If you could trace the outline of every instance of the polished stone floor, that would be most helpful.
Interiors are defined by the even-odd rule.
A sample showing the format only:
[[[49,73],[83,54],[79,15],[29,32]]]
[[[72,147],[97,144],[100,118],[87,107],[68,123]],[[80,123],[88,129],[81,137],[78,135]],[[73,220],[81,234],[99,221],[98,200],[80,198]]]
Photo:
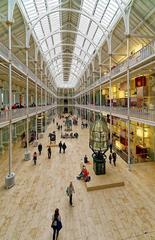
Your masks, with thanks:
[[[84,182],[76,180],[76,176],[80,170],[80,160],[86,153],[91,158],[91,152],[88,146],[88,129],[81,129],[77,126],[72,131],[79,131],[79,139],[69,139],[65,140],[67,147],[66,154],[58,154],[58,147],[52,148],[52,160],[47,159],[47,146],[49,142],[48,133],[56,128],[52,123],[43,138],[38,141],[43,143],[43,153],[39,158],[35,167],[32,161],[23,161],[24,151],[19,144],[14,145],[13,158],[13,170],[16,174],[16,184],[13,188],[8,190],[4,189],[4,178],[7,173],[8,163],[7,158],[7,154],[0,157],[0,240],[52,240],[51,217],[56,207],[59,208],[62,219],[63,227],[60,233],[59,240],[155,240],[155,163],[144,163],[131,166],[133,171],[129,172],[126,164],[123,160],[118,159],[116,168],[125,183],[125,187],[120,187],[102,190],[87,192]],[[73,198],[74,206],[70,208],[66,194],[66,187],[72,179],[75,189],[75,194]],[[57,143],[60,139],[60,132],[57,132]],[[30,148],[32,153],[37,149],[32,146]]]

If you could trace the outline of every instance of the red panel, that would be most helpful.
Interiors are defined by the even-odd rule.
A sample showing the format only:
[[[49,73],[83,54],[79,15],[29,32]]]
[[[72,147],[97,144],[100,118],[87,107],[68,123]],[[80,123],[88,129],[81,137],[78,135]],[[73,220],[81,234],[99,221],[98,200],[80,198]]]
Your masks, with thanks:
[[[140,76],[135,78],[135,83],[136,87],[139,87],[146,86],[146,76]]]

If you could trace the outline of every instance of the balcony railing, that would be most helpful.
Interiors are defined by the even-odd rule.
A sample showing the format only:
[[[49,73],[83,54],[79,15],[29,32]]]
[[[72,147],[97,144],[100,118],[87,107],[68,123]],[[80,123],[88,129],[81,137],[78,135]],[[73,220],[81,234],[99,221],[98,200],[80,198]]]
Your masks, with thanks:
[[[41,82],[41,80],[28,68],[12,53],[11,58],[12,56],[12,65],[25,75],[29,74],[28,75],[30,79],[31,78],[32,81],[35,82],[37,81],[37,84],[43,88],[47,91],[49,92],[49,91],[51,92],[47,86]],[[5,47],[1,42],[0,45],[0,53],[1,57],[8,61],[9,57],[9,52],[7,47]]]
[[[153,41],[141,49],[131,56],[129,58],[129,66],[130,68],[137,64],[142,62],[147,59],[147,58],[152,57],[155,55],[155,40],[153,40]],[[127,58],[126,60],[119,64],[111,70],[111,77],[113,77],[114,79],[115,76],[124,72],[127,70],[128,60]],[[109,78],[109,73],[108,73],[100,79],[95,82],[87,87],[86,89],[82,91],[75,95],[76,97],[83,93],[85,93],[89,91],[95,87],[99,86],[101,84],[105,83]]]
[[[22,117],[23,119],[26,118],[27,110],[26,108],[21,108],[17,109],[12,109],[12,119],[13,123],[15,121],[20,121]],[[57,105],[53,104],[55,105],[38,106],[37,108],[35,107],[29,107],[29,115],[31,116],[36,115],[36,113],[38,114],[42,112],[47,111],[56,107]],[[9,120],[9,111],[2,111],[0,114],[0,124],[4,124],[8,122]]]
[[[111,109],[110,111],[110,106],[101,106],[101,109],[100,106],[90,105],[92,104],[86,105],[75,104],[75,107],[79,107],[82,108],[87,109],[98,112],[101,110],[102,112],[106,112],[108,115],[110,112],[113,114],[119,117],[119,116],[122,117],[123,115],[124,119],[127,119],[128,117],[128,112],[127,107],[111,107]],[[155,110],[133,108],[131,107],[129,112],[131,120],[138,119],[141,121],[145,121],[145,120],[153,122],[155,122]]]

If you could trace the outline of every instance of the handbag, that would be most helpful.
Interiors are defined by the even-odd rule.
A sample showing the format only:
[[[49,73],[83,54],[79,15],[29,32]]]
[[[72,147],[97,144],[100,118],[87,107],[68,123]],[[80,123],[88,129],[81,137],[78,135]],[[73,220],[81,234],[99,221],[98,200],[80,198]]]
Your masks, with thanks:
[[[57,227],[57,220],[53,220],[51,226],[51,228],[53,228]]]
[[[59,232],[62,227],[62,225],[61,221],[57,220],[57,228]]]

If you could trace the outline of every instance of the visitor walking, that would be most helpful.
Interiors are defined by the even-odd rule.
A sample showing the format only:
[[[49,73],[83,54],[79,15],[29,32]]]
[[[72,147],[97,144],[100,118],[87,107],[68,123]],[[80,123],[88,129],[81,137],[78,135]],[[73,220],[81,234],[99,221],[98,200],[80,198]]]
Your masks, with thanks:
[[[112,143],[109,144],[110,152],[111,154],[112,152]]]
[[[37,152],[35,152],[34,151],[33,156],[34,165],[36,165],[37,157]]]
[[[63,145],[61,141],[59,143],[59,153],[61,153],[62,147]]]
[[[51,147],[49,145],[48,150],[48,159],[51,159]]]
[[[114,166],[116,166],[116,159],[117,157],[116,152],[113,152],[112,154],[113,162]]]
[[[42,150],[42,146],[41,142],[38,146],[39,155],[41,155]]]
[[[63,150],[63,152],[64,154],[67,147],[65,143],[65,141],[62,146]]]
[[[69,186],[68,186],[66,191],[68,196],[69,196],[69,202],[71,206],[73,206],[72,199],[73,193],[75,193],[74,187],[72,182],[71,181]]]
[[[112,161],[112,154],[110,152],[109,158],[109,162],[111,165]]]
[[[53,229],[53,240],[57,240],[58,239],[59,231],[61,230],[62,226],[61,217],[59,213],[59,209],[57,208],[56,207],[54,215],[52,217],[52,222],[51,226]]]

